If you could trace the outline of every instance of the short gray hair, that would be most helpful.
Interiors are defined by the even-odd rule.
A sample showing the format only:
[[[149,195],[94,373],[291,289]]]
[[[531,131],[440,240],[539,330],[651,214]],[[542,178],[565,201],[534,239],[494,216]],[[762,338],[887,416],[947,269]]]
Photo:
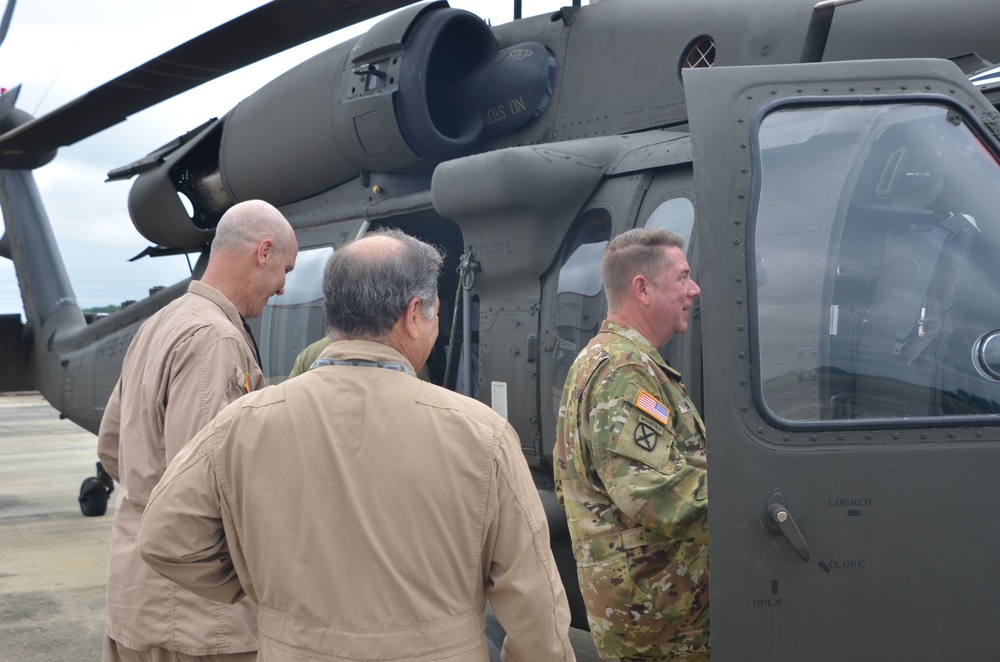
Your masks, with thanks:
[[[380,229],[336,252],[330,257],[324,269],[323,286],[326,322],[333,331],[347,338],[383,338],[389,333],[404,313],[409,302],[415,297],[421,300],[422,311],[426,319],[432,319],[437,295],[437,283],[443,260],[443,253],[433,246],[395,229]],[[396,245],[388,250],[376,249],[368,240],[379,237],[394,239]]]
[[[640,274],[651,279],[658,277],[669,264],[664,262],[662,248],[672,246],[683,249],[685,240],[678,235],[663,229],[653,228],[635,228],[613,238],[604,249],[601,266],[601,273],[609,310],[614,311],[625,301],[630,285],[635,276]]]

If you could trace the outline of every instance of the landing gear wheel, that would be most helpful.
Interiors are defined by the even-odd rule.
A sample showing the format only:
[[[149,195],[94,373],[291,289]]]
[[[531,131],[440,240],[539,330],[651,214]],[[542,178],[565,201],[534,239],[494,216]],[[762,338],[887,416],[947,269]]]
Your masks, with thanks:
[[[82,514],[89,517],[101,516],[106,513],[109,496],[114,490],[113,480],[103,467],[101,463],[97,461],[97,477],[87,477],[81,485],[79,501]]]
[[[80,492],[79,501],[82,514],[89,517],[101,516],[106,513],[108,500],[108,493],[96,477],[88,477],[82,483]]]

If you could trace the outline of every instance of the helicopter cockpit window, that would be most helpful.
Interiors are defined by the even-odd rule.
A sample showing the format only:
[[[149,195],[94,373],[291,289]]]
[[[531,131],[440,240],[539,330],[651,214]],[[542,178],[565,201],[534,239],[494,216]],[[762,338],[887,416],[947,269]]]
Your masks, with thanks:
[[[603,250],[611,236],[611,216],[607,210],[596,208],[584,212],[576,221],[566,244],[558,277],[554,316],[554,329],[556,337],[556,346],[553,355],[553,408],[558,410],[562,389],[570,367],[579,353],[598,332],[606,309],[600,272],[600,267]]]
[[[1000,164],[963,116],[947,106],[925,103],[782,109],[765,117],[759,128],[760,187],[753,233],[757,368],[759,395],[770,414],[787,422],[906,419],[1000,414],[1000,275]]]
[[[334,251],[330,246],[300,251],[297,257],[295,269],[287,275],[284,294],[271,297],[264,310],[261,320],[261,335],[259,342],[264,375],[268,384],[276,384],[286,379],[300,351],[325,335],[322,284],[322,273],[327,261]]]

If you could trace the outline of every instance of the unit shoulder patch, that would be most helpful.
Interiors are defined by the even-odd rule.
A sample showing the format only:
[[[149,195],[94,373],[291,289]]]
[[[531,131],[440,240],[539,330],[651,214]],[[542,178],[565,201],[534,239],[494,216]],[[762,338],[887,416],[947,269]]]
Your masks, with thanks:
[[[664,428],[656,422],[645,416],[640,415],[638,422],[633,433],[633,438],[637,446],[649,452],[653,451],[656,447],[660,434],[663,434]]]

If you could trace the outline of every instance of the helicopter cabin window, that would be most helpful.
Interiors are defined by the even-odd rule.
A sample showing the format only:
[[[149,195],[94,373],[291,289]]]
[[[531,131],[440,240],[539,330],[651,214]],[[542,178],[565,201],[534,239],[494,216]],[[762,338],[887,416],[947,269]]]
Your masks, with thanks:
[[[692,202],[683,196],[666,200],[657,206],[648,217],[645,226],[649,228],[664,229],[682,237],[685,243],[685,253],[690,259],[691,238],[694,222],[694,208]]]
[[[985,416],[1000,413],[1000,209],[1000,167],[996,156],[978,134],[977,127],[953,108],[933,103],[898,103],[833,107],[787,107],[767,115],[760,124],[758,143],[759,186],[752,237],[754,326],[759,399],[771,416],[789,423],[867,421],[910,419],[913,424],[943,417]]]
[[[666,230],[680,236],[684,241],[684,249],[686,257],[690,262],[693,245],[692,236],[694,224],[694,206],[690,199],[683,197],[675,197],[666,200],[657,205],[646,220],[645,227]],[[676,334],[665,346],[657,348],[662,358],[671,366],[678,367],[682,365],[683,345],[685,341],[685,334]]]
[[[264,310],[261,320],[261,334],[259,345],[265,378],[268,384],[277,384],[286,379],[299,353],[307,346],[325,335],[322,283],[322,273],[327,261],[334,251],[330,246],[299,251],[294,270],[288,274],[283,294],[271,297]]]
[[[604,248],[610,240],[612,225],[610,213],[606,209],[597,208],[584,211],[577,219],[567,239],[558,278],[555,298],[554,323],[556,345],[553,355],[553,390],[552,399],[554,413],[558,412],[562,389],[571,366],[579,353],[598,332],[606,309],[600,270],[601,260]]]

